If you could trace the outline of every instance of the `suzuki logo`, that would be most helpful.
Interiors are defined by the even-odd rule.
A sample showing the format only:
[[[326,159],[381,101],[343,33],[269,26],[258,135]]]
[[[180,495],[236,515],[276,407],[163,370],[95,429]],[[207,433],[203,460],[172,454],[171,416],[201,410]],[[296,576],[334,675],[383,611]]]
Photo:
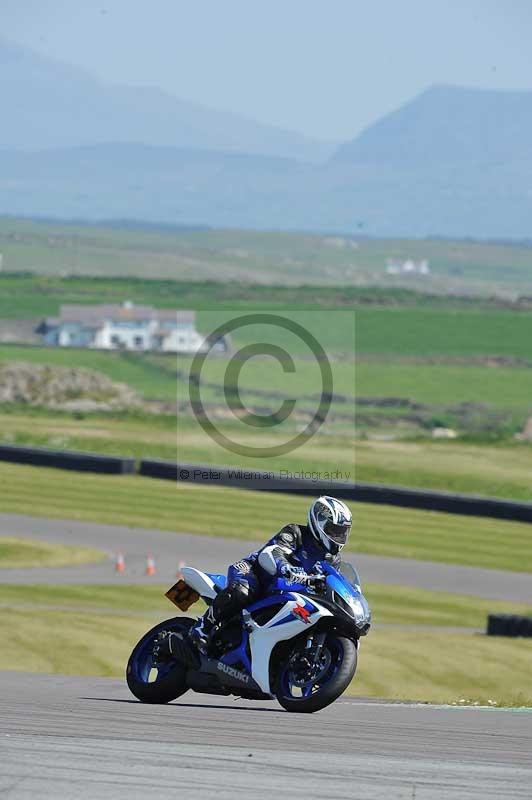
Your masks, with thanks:
[[[217,662],[217,669],[232,677],[237,679],[244,683],[249,683],[249,676],[245,673],[241,671],[227,665],[222,662]]]
[[[310,613],[305,607],[300,605],[295,605],[292,610],[292,614],[299,617],[302,621],[306,623],[310,623]]]

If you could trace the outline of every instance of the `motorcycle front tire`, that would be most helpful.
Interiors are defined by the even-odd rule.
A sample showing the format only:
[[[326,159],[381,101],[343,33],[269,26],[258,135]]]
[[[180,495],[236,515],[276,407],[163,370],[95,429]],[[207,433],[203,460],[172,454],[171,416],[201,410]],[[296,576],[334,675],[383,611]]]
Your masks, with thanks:
[[[348,638],[334,635],[334,639],[343,648],[343,655],[341,663],[336,672],[328,682],[308,697],[288,697],[283,690],[280,679],[283,671],[278,672],[275,690],[276,699],[286,711],[301,713],[313,713],[321,710],[331,704],[342,695],[349,685],[355,674],[357,666],[357,647],[354,641]]]

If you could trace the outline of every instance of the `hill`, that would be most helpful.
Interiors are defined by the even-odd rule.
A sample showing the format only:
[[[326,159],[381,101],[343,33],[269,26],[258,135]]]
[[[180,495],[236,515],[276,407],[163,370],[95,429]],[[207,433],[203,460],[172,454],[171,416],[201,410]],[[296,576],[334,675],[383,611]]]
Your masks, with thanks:
[[[326,159],[334,145],[313,140],[297,133],[258,123],[241,115],[210,109],[178,98],[155,88],[105,84],[80,68],[50,59],[27,48],[0,38],[0,97],[2,109],[2,124],[0,128],[0,149],[41,149],[71,147],[108,142],[136,142],[155,145],[264,154],[313,160]]]
[[[465,167],[530,160],[532,135],[532,91],[505,91],[483,90],[446,86],[434,86],[397,110],[385,116],[370,126],[351,142],[342,145],[333,156],[333,161],[345,164],[370,164],[418,168],[446,164]]]

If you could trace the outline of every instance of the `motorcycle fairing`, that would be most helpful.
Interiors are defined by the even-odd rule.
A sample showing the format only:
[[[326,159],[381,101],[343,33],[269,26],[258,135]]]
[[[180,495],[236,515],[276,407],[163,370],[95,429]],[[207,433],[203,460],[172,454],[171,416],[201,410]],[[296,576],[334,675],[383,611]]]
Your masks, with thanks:
[[[270,662],[273,649],[279,642],[288,640],[308,631],[322,619],[335,616],[335,609],[328,608],[331,604],[316,597],[308,598],[305,585],[279,577],[271,585],[272,594],[252,604],[242,612],[243,623],[242,638],[240,645],[217,659],[208,658],[202,661],[209,673],[216,674],[221,684],[253,688],[253,684],[266,694],[271,694],[270,677]],[[183,576],[187,584],[200,594],[207,603],[211,603],[217,593],[226,583],[225,576],[205,573],[186,566],[183,570]],[[335,589],[342,595],[358,595],[359,591],[333,569],[326,569],[328,583],[334,579]],[[265,624],[261,625],[253,619],[253,613],[270,605],[282,606]],[[247,684],[223,667],[247,673],[253,683]],[[309,613],[300,616],[300,608]]]
[[[215,675],[222,686],[233,689],[241,689],[243,694],[250,691],[261,693],[262,689],[252,677],[251,663],[248,654],[248,633],[243,630],[242,642],[238,647],[217,659],[201,655],[200,669],[201,673]]]
[[[251,675],[263,692],[271,694],[272,690],[270,683],[270,660],[273,649],[279,642],[294,638],[301,633],[306,632],[322,618],[333,616],[329,610],[320,605],[319,601],[310,600],[306,597],[295,592],[290,592],[282,596],[285,602],[281,609],[268,622],[261,626],[252,619],[251,615],[255,609],[255,603],[243,611],[244,624],[249,631],[249,640],[251,655]],[[309,614],[308,620],[304,621],[292,610],[297,606],[308,608]],[[278,594],[273,600],[278,604],[280,599]]]
[[[207,659],[210,664],[209,671],[216,673],[223,684],[224,679],[217,665],[218,660],[228,667],[236,667],[248,673],[252,681],[246,688],[256,688],[265,693],[271,695],[272,691],[270,684],[270,660],[273,649],[278,642],[290,639],[309,628],[324,616],[332,616],[331,612],[303,595],[291,592],[283,595],[274,595],[256,602],[242,612],[244,623],[241,642],[239,646],[222,655],[219,659]],[[280,602],[283,606],[266,624],[260,625],[251,618],[254,612],[269,606],[279,606]],[[304,621],[292,611],[297,606],[305,608],[309,612],[308,621]],[[231,676],[230,685],[235,686],[234,676]]]
[[[182,567],[183,578],[187,585],[193,589],[207,602],[212,601],[220,589],[224,588],[226,584],[226,577],[222,575],[206,573],[192,567]]]

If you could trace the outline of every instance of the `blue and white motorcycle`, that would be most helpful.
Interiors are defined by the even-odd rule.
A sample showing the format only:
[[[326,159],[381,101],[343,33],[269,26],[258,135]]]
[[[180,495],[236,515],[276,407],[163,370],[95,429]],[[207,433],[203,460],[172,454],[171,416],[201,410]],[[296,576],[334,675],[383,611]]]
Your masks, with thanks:
[[[288,711],[315,712],[335,701],[347,688],[355,674],[360,637],[368,632],[371,621],[371,612],[362,592],[358,575],[351,565],[343,564],[340,572],[324,561],[319,565],[315,580],[307,584],[281,578],[274,580],[269,594],[220,627],[214,634],[208,656],[199,653],[189,639],[188,630],[197,620],[181,616],[164,621],[145,634],[135,647],[127,664],[127,684],[138,700],[149,703],[168,703],[190,690],[219,695],[232,695],[259,700],[275,698]],[[201,597],[209,605],[226,582],[224,575],[206,573],[185,566],[182,578],[165,595],[184,612]],[[163,632],[173,632],[172,642],[178,642],[175,657],[158,658],[157,642]]]

